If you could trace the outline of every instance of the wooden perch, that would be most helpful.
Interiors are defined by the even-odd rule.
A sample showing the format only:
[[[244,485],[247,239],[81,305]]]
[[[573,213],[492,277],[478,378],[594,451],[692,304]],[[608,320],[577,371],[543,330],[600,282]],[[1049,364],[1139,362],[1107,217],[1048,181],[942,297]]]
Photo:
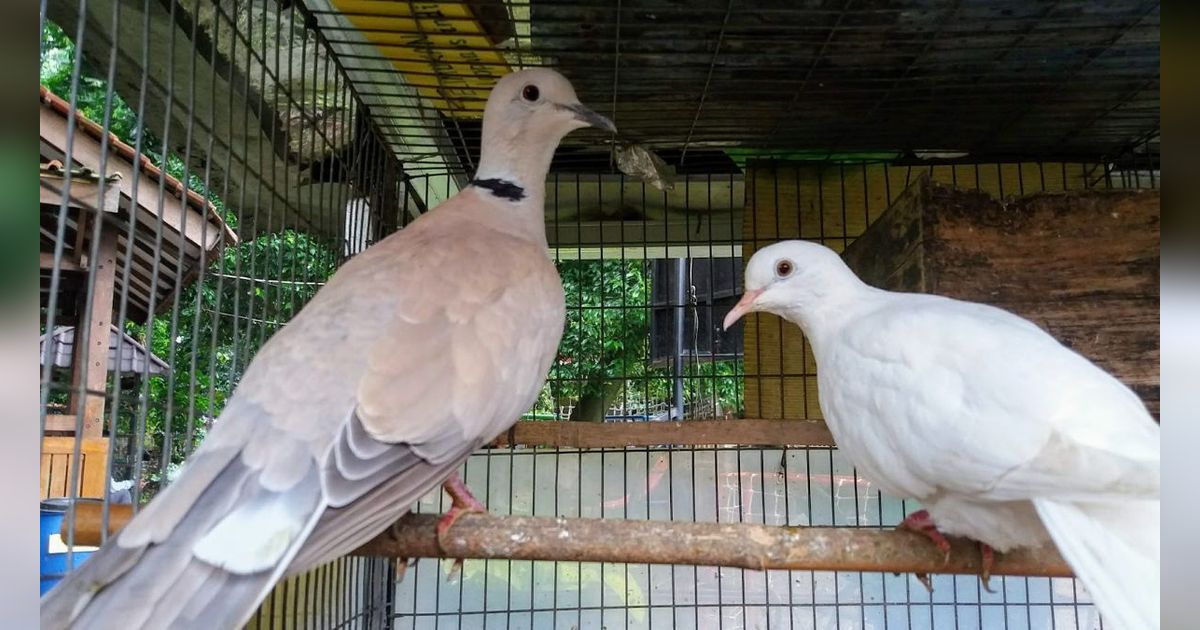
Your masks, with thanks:
[[[490,444],[493,448],[517,445],[586,448],[659,446],[663,445],[686,446],[717,445],[768,446],[834,446],[834,441],[824,422],[804,420],[730,419],[719,420],[656,422],[623,422],[601,423],[554,421],[520,421]]]
[[[606,562],[739,567],[753,569],[777,569],[977,574],[980,557],[974,542],[954,540],[949,562],[922,536],[906,532],[862,528],[828,527],[787,527],[737,523],[704,523],[607,519],[574,519],[466,514],[457,521],[446,536],[444,551],[438,544],[434,530],[440,515],[410,514],[399,520],[393,532],[384,532],[353,553],[360,555],[415,558],[420,557]],[[1071,577],[1071,571],[1053,547],[998,554],[992,574],[1055,577]],[[79,545],[100,544],[100,504],[79,504],[77,511],[75,542]],[[130,518],[130,506],[112,505],[110,515],[110,534],[119,530]]]
[[[974,542],[952,539],[953,548],[949,561],[921,535],[905,532],[860,528],[770,526],[741,523],[706,523],[605,519],[578,519],[470,514],[462,516],[447,533],[442,549],[434,531],[439,515],[409,514],[398,521],[393,532],[385,532],[357,550],[354,554],[410,558],[425,557],[672,564],[767,569],[978,574],[981,556]],[[1071,570],[1053,547],[998,554],[991,574],[1050,577],[1072,577]]]

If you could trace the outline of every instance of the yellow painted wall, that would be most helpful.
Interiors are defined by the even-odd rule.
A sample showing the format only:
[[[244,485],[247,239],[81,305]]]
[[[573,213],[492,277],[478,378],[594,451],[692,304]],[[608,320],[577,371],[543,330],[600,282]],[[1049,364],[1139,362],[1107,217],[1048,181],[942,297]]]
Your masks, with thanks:
[[[347,588],[356,595],[360,596],[363,586],[353,589],[348,581],[363,580],[363,576],[347,569],[346,564],[352,562],[352,558],[344,557],[305,573],[293,576],[279,582],[261,605],[259,610],[246,625],[246,630],[321,627],[333,627],[360,612],[361,602],[347,597]]]
[[[929,173],[936,182],[972,189],[978,189],[998,198],[1036,193],[1083,189],[1089,177],[1093,188],[1104,185],[1096,181],[1104,169],[1089,164],[1035,163],[989,164],[922,167],[898,167],[879,164],[818,167],[801,163],[752,163],[747,170],[746,209],[744,216],[744,261],[758,248],[782,240],[799,238],[816,240],[840,252],[887,209],[892,201],[922,173]],[[815,361],[798,328],[772,315],[758,314],[748,317],[745,326],[745,416],[749,418],[772,418],[821,419],[818,401]]]

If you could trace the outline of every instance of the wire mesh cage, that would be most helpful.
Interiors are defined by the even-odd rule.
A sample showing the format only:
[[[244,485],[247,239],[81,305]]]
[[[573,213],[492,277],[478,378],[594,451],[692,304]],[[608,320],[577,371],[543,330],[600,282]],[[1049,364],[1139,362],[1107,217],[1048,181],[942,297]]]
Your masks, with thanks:
[[[546,184],[546,239],[565,288],[568,324],[539,400],[507,438],[471,456],[461,474],[494,514],[890,529],[917,505],[880,492],[826,439],[739,440],[742,420],[786,420],[821,427],[815,360],[799,330],[765,314],[723,331],[719,324],[742,290],[743,264],[755,250],[778,240],[802,237],[845,252],[926,186],[980,196],[954,200],[978,230],[1029,243],[1025,261],[993,260],[992,269],[1033,268],[1049,232],[1002,223],[1006,216],[1041,217],[1032,197],[1158,189],[1158,2],[1013,2],[1003,7],[959,2],[733,3],[507,1],[257,0],[42,1],[40,156],[42,498],[75,500],[52,550],[83,560],[117,522],[156,496],[215,425],[254,353],[298,312],[341,264],[467,187],[479,159],[482,106],[496,77],[523,67],[554,66],[571,79],[582,101],[611,116],[621,135],[580,131],[560,146]],[[1102,625],[1085,591],[1070,578],[1002,576],[988,593],[973,576],[936,575],[929,593],[909,576],[867,571],[799,571],[573,561],[468,560],[452,580],[443,561],[422,558],[400,572],[391,558],[351,556],[280,583],[250,622],[257,628],[1096,628]],[[1103,308],[1117,345],[1094,348],[1052,312],[1037,321],[1119,375],[1157,411],[1156,277],[1112,289]],[[1057,217],[1052,239],[1112,243],[1122,256],[1106,274],[1141,280],[1157,262],[1157,198],[1151,213],[1112,212],[1113,225]],[[1015,279],[983,298],[1022,311],[1040,292],[1069,307],[1097,278],[1080,275],[1069,288]],[[999,274],[960,264],[977,276],[920,289],[969,292]],[[730,423],[710,444],[687,437],[690,420]],[[632,447],[622,432],[653,423],[657,440]],[[447,500],[437,491],[416,504],[416,512],[442,512]],[[98,540],[77,539],[80,522],[95,515]],[[574,438],[535,431],[571,422]],[[923,283],[940,263],[934,252],[922,263]]]

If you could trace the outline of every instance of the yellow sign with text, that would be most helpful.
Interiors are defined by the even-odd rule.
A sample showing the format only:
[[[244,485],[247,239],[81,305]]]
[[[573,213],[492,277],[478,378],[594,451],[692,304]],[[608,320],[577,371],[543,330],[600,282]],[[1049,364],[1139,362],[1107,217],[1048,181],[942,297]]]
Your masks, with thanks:
[[[356,0],[333,0],[334,5],[388,59],[425,101],[446,115],[455,118],[481,118],[488,94],[497,79],[510,71],[509,63],[501,51],[496,49],[483,25],[467,4],[446,2],[387,2]]]

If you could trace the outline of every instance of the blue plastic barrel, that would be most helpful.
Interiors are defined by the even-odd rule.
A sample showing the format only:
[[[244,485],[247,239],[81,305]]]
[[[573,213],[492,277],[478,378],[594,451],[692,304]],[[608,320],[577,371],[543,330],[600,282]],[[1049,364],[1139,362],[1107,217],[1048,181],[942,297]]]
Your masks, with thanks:
[[[66,552],[49,553],[49,541],[51,536],[59,533],[71,499],[59,498],[42,501],[40,507],[40,593],[44,594],[60,581],[69,571]],[[72,568],[78,567],[93,553],[89,551],[75,551],[72,555]],[[79,502],[89,501],[80,498]]]

